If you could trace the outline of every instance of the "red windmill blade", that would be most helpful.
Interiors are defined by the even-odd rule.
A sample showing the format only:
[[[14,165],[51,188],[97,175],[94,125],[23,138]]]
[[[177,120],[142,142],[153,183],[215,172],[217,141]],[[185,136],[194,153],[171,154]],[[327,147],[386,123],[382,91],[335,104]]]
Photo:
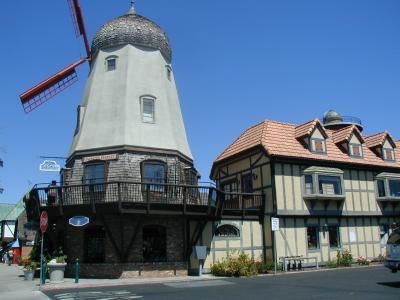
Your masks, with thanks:
[[[90,49],[82,14],[82,11],[78,0],[68,0],[69,6],[74,27],[76,31],[77,37],[82,36],[87,56],[68,66],[38,84],[20,95],[20,99],[25,112],[28,113],[53,97],[70,86],[78,80],[75,68],[87,61],[91,59],[90,53]]]

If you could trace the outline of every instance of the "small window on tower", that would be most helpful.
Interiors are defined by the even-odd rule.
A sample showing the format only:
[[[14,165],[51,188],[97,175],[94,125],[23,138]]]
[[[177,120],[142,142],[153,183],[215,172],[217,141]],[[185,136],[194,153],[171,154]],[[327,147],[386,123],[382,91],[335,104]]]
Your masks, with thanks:
[[[168,65],[166,65],[166,69],[167,75],[168,80],[171,81],[172,73],[172,68]]]
[[[151,98],[144,97],[143,99],[142,97],[142,118],[143,122],[148,123],[154,123],[155,121],[154,111],[156,110],[154,109],[155,103],[155,99]]]
[[[117,61],[116,57],[111,57],[106,59],[106,70],[109,71],[114,71],[116,68],[116,59]]]

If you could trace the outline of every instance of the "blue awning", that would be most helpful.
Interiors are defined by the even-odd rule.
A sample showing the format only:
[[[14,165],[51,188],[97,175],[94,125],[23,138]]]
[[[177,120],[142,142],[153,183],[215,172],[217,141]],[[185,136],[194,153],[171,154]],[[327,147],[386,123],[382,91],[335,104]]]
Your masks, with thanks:
[[[18,238],[17,240],[13,241],[11,244],[11,248],[19,248],[20,247]]]

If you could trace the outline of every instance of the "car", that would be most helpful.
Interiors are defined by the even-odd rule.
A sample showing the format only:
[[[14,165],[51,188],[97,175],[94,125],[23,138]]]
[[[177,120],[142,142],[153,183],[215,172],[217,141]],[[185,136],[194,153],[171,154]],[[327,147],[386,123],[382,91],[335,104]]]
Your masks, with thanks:
[[[397,227],[390,235],[387,242],[386,249],[386,258],[384,264],[384,266],[388,268],[394,273],[396,273],[399,269],[400,271],[400,227]]]

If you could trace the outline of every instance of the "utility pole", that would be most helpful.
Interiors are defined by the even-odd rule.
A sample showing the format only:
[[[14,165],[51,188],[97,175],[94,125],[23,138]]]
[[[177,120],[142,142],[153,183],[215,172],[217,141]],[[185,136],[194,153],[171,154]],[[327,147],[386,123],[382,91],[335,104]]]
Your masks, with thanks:
[[[2,159],[0,157],[0,167],[3,167],[4,163]],[[0,187],[0,193],[1,195],[4,191],[4,188]]]

